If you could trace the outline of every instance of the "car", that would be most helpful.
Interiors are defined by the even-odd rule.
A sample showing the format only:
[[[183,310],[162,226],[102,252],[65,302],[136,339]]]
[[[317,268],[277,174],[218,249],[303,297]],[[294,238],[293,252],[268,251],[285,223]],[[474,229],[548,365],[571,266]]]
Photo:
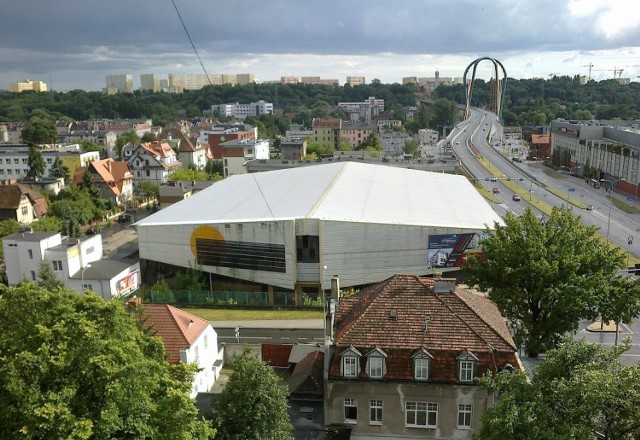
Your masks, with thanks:
[[[456,145],[459,145],[460,142],[458,141],[456,141]]]
[[[512,160],[514,162],[520,163],[523,161],[518,157],[513,157]]]
[[[100,232],[98,228],[94,226],[92,226],[88,228],[85,233],[87,235],[94,235]]]
[[[490,181],[493,182],[497,182],[497,177],[495,176],[491,176]]]
[[[131,219],[131,215],[127,213],[123,213],[117,218],[118,222],[123,223],[129,222]]]
[[[499,193],[500,193],[500,189],[497,187],[493,187],[493,188],[492,192],[496,194]]]
[[[519,201],[521,200],[521,196],[518,194],[514,194],[512,198],[514,202],[515,201]]]
[[[587,204],[586,210],[593,210],[594,208],[594,206],[590,204],[588,206]]]

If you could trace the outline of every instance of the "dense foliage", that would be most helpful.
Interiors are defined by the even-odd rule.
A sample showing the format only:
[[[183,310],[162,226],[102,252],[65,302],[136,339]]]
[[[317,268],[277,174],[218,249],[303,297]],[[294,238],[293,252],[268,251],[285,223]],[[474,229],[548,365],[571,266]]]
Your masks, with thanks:
[[[607,318],[629,320],[640,312],[640,290],[637,285],[632,289],[615,274],[623,265],[624,257],[619,249],[609,247],[596,236],[596,227],[587,227],[567,208],[554,208],[550,217],[542,223],[529,208],[520,218],[507,213],[503,225],[495,224],[495,231],[488,231],[490,235],[481,242],[482,255],[469,258],[466,267],[469,284],[477,286],[488,294],[511,324],[517,342],[525,345],[530,356],[535,356],[539,353],[556,346],[563,335],[576,329],[580,319],[594,318],[601,313]]]
[[[288,414],[287,390],[275,373],[252,352],[250,348],[246,348],[243,353],[235,356],[231,366],[233,373],[226,385],[218,402],[215,407],[216,426],[217,430],[216,440],[286,440],[292,438],[292,428]]]
[[[567,337],[558,348],[549,352],[546,361],[535,367],[529,379],[524,372],[502,373],[497,376],[485,375],[479,382],[489,390],[501,396],[495,404],[482,415],[482,427],[477,438],[483,440],[523,439],[532,440],[575,440],[592,439],[621,440],[640,438],[640,369],[638,365],[627,366],[621,363],[620,355],[629,349],[629,345],[607,348],[600,345],[574,341]]]
[[[506,100],[503,115],[505,125],[542,125],[555,118],[574,119],[636,119],[640,118],[640,84],[636,81],[624,86],[615,80],[593,81],[581,85],[578,77],[562,76],[554,76],[549,79],[535,79],[519,80],[507,78]],[[478,107],[488,107],[492,81],[476,80],[473,90],[472,105]],[[435,92],[436,96],[447,98],[461,104],[465,102],[465,90],[463,84],[451,86],[440,86]]]
[[[374,80],[371,84],[355,86],[337,86],[294,84],[262,84],[211,86],[178,94],[142,91],[109,95],[99,92],[88,92],[80,90],[40,93],[30,92],[14,93],[0,90],[0,121],[25,121],[35,117],[45,120],[67,119],[84,120],[100,118],[150,118],[159,126],[176,119],[199,117],[214,104],[237,102],[248,103],[262,99],[273,103],[277,113],[295,113],[287,115],[292,121],[309,127],[313,117],[343,117],[345,113],[335,107],[338,102],[362,101],[372,96],[385,100],[385,110],[397,119],[404,119],[403,106],[415,106],[420,89],[415,85],[383,84]],[[640,83],[621,85],[616,80],[592,81],[582,86],[577,77],[555,76],[549,79],[508,79],[504,118],[506,125],[539,125],[559,117],[567,119],[588,119],[594,117],[601,119],[623,119],[640,118]],[[445,98],[459,104],[465,103],[464,85],[440,86],[431,98]],[[489,103],[491,81],[475,80],[472,105],[482,107]],[[282,121],[272,124],[267,121],[264,131],[260,132],[260,137],[273,137],[269,130],[281,129]],[[426,122],[423,116],[416,119]]]
[[[200,439],[211,438],[213,432],[207,422],[198,419],[197,411],[190,396],[193,369],[183,364],[171,366],[166,362],[162,341],[143,332],[121,303],[114,301],[106,302],[94,294],[82,295],[62,289],[49,291],[31,282],[20,287],[12,288],[1,287],[0,303],[0,437],[8,439],[105,439],[109,438]]]

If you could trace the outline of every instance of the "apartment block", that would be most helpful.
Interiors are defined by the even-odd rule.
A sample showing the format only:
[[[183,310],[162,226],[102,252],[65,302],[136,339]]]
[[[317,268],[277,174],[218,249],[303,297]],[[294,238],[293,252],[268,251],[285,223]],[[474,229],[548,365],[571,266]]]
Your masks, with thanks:
[[[46,82],[42,81],[32,81],[28,79],[26,81],[11,83],[9,89],[12,92],[32,91],[39,92],[44,92],[49,91]]]
[[[362,85],[366,84],[365,77],[363,76],[347,76],[346,79],[346,84],[347,84],[353,87],[353,86]]]
[[[131,74],[117,74],[115,75],[110,75],[106,76],[106,89],[107,94],[124,93],[133,93],[133,79]]]

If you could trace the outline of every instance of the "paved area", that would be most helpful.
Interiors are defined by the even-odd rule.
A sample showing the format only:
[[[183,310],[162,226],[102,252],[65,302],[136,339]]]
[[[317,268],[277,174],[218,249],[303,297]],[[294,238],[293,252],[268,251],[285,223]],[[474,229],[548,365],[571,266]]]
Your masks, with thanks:
[[[300,319],[298,320],[262,320],[240,321],[211,321],[211,325],[215,328],[235,328],[236,326],[240,328],[263,329],[324,329],[323,319]]]

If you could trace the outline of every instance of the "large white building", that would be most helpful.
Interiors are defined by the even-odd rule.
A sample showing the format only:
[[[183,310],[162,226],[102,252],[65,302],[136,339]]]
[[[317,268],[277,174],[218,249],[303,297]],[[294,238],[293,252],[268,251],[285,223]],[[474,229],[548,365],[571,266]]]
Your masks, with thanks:
[[[253,102],[246,104],[237,103],[213,105],[211,107],[211,112],[213,113],[217,111],[223,116],[228,117],[233,117],[237,119],[243,120],[247,117],[252,116],[256,117],[262,114],[269,114],[273,113],[273,103],[269,103],[262,100],[257,101],[259,102]]]
[[[2,243],[6,265],[7,284],[12,287],[24,280],[33,281],[42,281],[39,277],[42,261],[51,267],[55,276],[68,288],[81,292],[86,289],[96,292],[106,300],[127,296],[140,286],[140,269],[138,261],[131,264],[114,260],[102,259],[103,248],[100,234],[82,239],[61,236],[60,232],[18,232],[3,238]]]
[[[216,291],[218,278],[234,279],[236,288],[267,292],[271,302],[275,291],[295,292],[295,301],[300,304],[303,292],[313,294],[328,289],[332,275],[339,275],[343,286],[356,286],[380,281],[396,273],[426,274],[452,269],[462,263],[466,249],[477,247],[483,230],[502,220],[464,176],[436,173],[351,162],[336,162],[327,164],[229,177],[184,200],[137,222],[140,259],[182,267],[196,267],[211,274],[211,285]],[[447,252],[447,258],[432,262],[436,252]]]

